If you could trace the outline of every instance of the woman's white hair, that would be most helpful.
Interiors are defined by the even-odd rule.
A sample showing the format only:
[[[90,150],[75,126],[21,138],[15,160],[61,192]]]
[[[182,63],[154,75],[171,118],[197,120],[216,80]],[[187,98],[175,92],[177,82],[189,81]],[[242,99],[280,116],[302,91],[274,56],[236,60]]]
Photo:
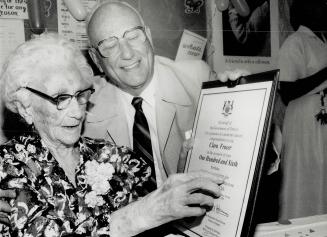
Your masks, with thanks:
[[[78,68],[83,78],[88,80],[92,83],[93,72],[82,53],[74,44],[55,33],[45,33],[36,38],[30,40],[17,47],[12,54],[8,57],[3,66],[0,81],[2,99],[6,107],[13,112],[17,114],[17,103],[30,104],[29,96],[30,92],[23,88],[25,87],[34,80],[44,80],[46,76],[43,72],[50,71],[54,68],[60,69],[74,66]]]

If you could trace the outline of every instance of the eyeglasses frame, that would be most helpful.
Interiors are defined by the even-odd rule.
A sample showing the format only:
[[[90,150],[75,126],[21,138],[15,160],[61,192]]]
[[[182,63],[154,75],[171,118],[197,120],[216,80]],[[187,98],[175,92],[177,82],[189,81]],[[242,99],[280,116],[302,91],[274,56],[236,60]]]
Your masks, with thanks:
[[[149,38],[148,37],[146,33],[146,27],[144,26],[137,26],[132,28],[128,30],[127,30],[123,33],[122,40],[125,36],[127,32],[128,33],[134,30],[138,29],[142,30],[146,38],[145,39]],[[107,40],[111,38],[116,38],[118,40],[120,39],[116,36],[112,36],[110,37],[109,37],[98,42],[97,47],[93,47],[91,48],[95,49],[102,58],[109,58],[111,57],[107,57],[103,56],[99,49],[100,44]]]
[[[71,99],[70,100],[74,97],[76,98],[78,95],[88,90],[91,90],[91,94],[93,94],[95,91],[95,89],[91,87],[81,91],[77,91],[74,95],[66,94],[59,94],[58,96],[54,97],[52,97],[44,93],[30,87],[26,86],[27,87],[22,87],[41,97],[42,98],[47,100],[57,106],[57,109],[60,110],[64,109],[66,108],[59,109],[58,107],[59,103],[58,98],[61,96],[70,96]]]

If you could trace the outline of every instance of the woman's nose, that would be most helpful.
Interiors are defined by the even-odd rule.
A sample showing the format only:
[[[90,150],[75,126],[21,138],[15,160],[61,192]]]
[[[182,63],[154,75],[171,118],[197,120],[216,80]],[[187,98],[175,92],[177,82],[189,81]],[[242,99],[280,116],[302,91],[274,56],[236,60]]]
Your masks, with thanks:
[[[85,113],[86,107],[85,105],[80,105],[75,97],[73,97],[70,103],[69,108],[70,112],[69,113],[71,117],[75,117],[74,118],[79,120],[82,119]]]

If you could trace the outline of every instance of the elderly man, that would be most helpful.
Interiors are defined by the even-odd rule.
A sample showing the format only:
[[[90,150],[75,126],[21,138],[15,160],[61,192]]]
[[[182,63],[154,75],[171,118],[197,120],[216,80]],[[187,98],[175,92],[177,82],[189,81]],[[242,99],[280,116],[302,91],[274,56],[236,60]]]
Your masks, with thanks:
[[[191,129],[202,82],[208,80],[213,76],[208,65],[201,61],[185,61],[175,62],[167,58],[154,55],[150,31],[137,11],[129,5],[123,2],[106,2],[96,7],[90,15],[87,24],[87,31],[91,46],[90,55],[100,70],[106,74],[108,82],[99,80],[98,84],[100,88],[93,98],[94,107],[91,108],[86,120],[84,135],[92,137],[99,137],[111,140],[118,144],[130,146],[137,152],[140,143],[149,148],[140,148],[153,160],[156,173],[156,179],[158,186],[166,179],[168,175],[183,170],[184,160],[178,160],[184,137],[185,132]],[[138,118],[140,112],[147,123],[141,130],[148,135],[141,137],[135,128],[139,126]],[[141,113],[135,105],[135,101],[142,101]]]

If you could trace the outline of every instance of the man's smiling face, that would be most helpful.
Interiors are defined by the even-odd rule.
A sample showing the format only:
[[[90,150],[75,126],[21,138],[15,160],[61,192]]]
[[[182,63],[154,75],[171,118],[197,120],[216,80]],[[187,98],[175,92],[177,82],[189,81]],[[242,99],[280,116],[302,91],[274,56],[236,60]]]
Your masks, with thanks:
[[[149,39],[149,35],[143,30],[143,34],[146,34],[146,38],[144,42],[135,43],[131,44],[126,38],[123,38],[125,32],[139,26],[143,26],[143,23],[138,14],[133,10],[124,5],[118,3],[116,4],[109,4],[98,9],[89,25],[88,29],[91,43],[96,48],[100,42],[111,37],[116,37],[118,40],[118,45],[119,49],[117,53],[106,58],[102,57],[99,53],[97,55],[100,65],[110,80],[110,82],[114,84],[123,90],[133,95],[139,95],[149,83],[152,80],[154,59],[153,49]]]

